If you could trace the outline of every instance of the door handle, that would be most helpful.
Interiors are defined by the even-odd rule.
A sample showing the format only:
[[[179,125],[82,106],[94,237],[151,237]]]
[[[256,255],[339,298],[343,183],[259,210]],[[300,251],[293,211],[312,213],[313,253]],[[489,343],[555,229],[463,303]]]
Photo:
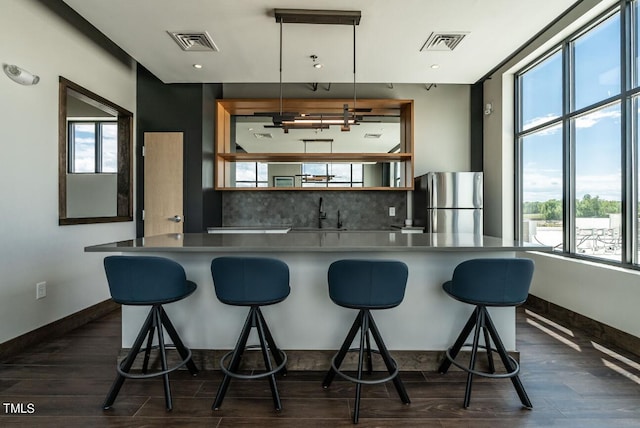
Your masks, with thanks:
[[[176,223],[180,223],[182,220],[181,216],[177,215],[176,215],[173,217],[169,218],[169,220],[174,222]]]

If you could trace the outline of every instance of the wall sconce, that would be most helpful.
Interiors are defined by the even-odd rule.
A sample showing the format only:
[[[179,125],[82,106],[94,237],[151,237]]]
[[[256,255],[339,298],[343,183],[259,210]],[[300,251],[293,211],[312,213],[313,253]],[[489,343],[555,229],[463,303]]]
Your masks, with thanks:
[[[491,103],[486,103],[484,111],[485,116],[486,115],[490,115],[493,111],[493,107]]]
[[[7,64],[3,64],[3,69],[6,75],[13,81],[23,85],[34,85],[38,83],[40,79],[39,76],[33,74],[15,65]]]

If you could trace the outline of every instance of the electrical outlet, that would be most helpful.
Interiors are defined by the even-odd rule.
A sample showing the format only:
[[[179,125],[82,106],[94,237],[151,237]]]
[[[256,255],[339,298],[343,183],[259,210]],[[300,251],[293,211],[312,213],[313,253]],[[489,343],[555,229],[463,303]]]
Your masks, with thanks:
[[[40,282],[36,284],[36,299],[41,299],[45,297],[46,297],[46,289],[47,283],[45,282]]]
[[[391,206],[389,208],[389,216],[395,217],[396,213],[395,207]]]

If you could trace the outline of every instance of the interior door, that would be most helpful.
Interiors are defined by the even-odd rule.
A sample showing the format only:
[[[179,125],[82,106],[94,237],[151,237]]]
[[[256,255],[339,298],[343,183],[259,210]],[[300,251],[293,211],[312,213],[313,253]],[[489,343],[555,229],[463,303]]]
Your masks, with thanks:
[[[150,236],[171,233],[183,233],[183,132],[146,132],[144,138],[144,236]]]

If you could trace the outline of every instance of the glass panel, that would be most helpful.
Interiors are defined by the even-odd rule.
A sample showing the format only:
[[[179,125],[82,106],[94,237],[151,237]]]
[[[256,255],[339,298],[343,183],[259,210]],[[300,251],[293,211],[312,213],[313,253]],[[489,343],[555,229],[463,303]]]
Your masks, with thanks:
[[[354,182],[358,183],[362,183],[363,179],[363,165],[361,164],[352,164],[352,178]]]
[[[621,213],[621,171],[620,124],[621,118],[620,103],[603,108],[577,118],[572,121],[572,126],[575,131],[575,148],[576,196],[575,231],[576,253],[617,261],[621,261],[621,237],[620,233]]]
[[[101,123],[102,141],[102,157],[101,172],[106,173],[117,173],[117,124],[113,123]]]
[[[620,24],[619,13],[615,14],[574,41],[574,71],[575,75],[574,92],[575,96],[574,111],[620,93]]]
[[[526,130],[533,127],[549,121],[560,116],[562,112],[562,60],[561,51],[558,51],[520,76],[522,93],[520,94],[522,118],[522,130]]]
[[[640,5],[636,0],[633,4],[633,22],[635,23],[634,34],[631,36],[635,42],[631,45],[634,47],[632,63],[633,68],[632,85],[633,87],[637,87],[640,83],[639,68],[640,70],[640,46],[637,45],[640,40],[640,26],[638,20],[640,16]]]
[[[330,163],[268,162],[229,162],[230,172],[229,187],[360,187],[364,188],[381,187],[391,188],[399,186],[388,173],[400,170],[400,162],[369,163],[363,164],[343,161]]]
[[[396,152],[401,140],[400,125],[400,117],[392,115],[386,116],[363,116],[359,117],[357,126],[351,126],[349,132],[343,132],[339,124],[327,125],[323,127],[296,129],[285,130],[274,125],[271,116],[246,116],[234,115],[232,120],[235,121],[235,138],[236,146],[231,152],[262,153],[389,153]],[[337,112],[341,117],[343,112]]]
[[[636,113],[633,118],[632,135],[632,139],[636,155],[636,165],[640,165],[638,163],[640,155],[638,152],[638,146],[640,139],[638,128],[639,128],[638,124],[640,123],[640,100],[637,96],[632,99],[632,111]],[[636,221],[637,233],[635,241],[635,248],[636,254],[634,262],[636,265],[640,263],[640,188],[638,188],[636,196],[637,205],[636,206]],[[636,179],[638,179],[638,171],[636,171]]]
[[[72,126],[72,141],[71,141],[73,157],[71,171],[73,173],[95,173],[95,148],[96,144],[95,123],[74,123]]]
[[[247,162],[235,162],[235,181],[232,187],[268,187],[267,176],[267,163]]]
[[[536,242],[551,246],[558,251],[563,251],[563,213],[562,202],[563,174],[562,161],[563,157],[561,125],[556,125],[527,136],[521,139],[522,156],[522,222],[523,240],[530,242]]]

